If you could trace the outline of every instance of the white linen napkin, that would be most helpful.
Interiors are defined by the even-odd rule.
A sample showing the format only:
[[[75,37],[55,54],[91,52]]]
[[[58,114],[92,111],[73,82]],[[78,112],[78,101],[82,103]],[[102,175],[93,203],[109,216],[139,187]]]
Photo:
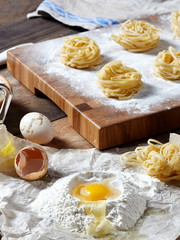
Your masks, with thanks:
[[[79,26],[89,30],[101,27],[105,27],[122,22],[128,19],[136,19],[145,18],[152,15],[167,13],[178,9],[178,5],[180,9],[180,0],[117,0],[44,0],[39,6],[36,11],[27,15],[28,18],[40,16],[49,15],[58,21],[68,25],[75,26]]]

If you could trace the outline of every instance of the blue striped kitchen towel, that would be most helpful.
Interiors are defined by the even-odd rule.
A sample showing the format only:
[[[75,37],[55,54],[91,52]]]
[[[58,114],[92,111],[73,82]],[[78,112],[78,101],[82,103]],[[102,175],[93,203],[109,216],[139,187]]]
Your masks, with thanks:
[[[39,6],[36,11],[27,15],[28,18],[40,16],[49,15],[58,21],[68,25],[75,26],[79,26],[89,30],[91,29],[108,26],[122,22],[128,19],[138,19],[147,17],[153,15],[157,14],[161,14],[177,10],[177,6],[180,6],[180,0],[127,0],[66,0],[44,0]]]

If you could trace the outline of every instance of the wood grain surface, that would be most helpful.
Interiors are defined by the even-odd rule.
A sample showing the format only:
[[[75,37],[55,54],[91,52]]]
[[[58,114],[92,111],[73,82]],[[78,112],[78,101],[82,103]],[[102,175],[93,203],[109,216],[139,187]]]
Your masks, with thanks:
[[[61,39],[52,39],[54,40],[47,41],[17,49],[8,52],[8,61],[7,65],[9,70],[15,78],[36,95],[42,93],[48,97],[67,114],[69,122],[75,130],[85,138],[94,146],[100,150],[126,143],[139,139],[147,137],[170,130],[178,128],[180,125],[180,99],[175,98],[170,101],[165,101],[160,104],[156,104],[153,108],[153,111],[149,111],[145,113],[130,112],[125,110],[116,110],[111,106],[98,102],[94,97],[85,97],[81,91],[77,93],[72,85],[67,82],[70,81],[71,76],[66,77],[66,81],[64,81],[64,75],[60,73],[58,75],[48,74],[44,70],[47,63],[42,59],[47,59],[47,55],[52,55],[54,48]],[[99,37],[101,38],[101,34],[98,30]],[[156,17],[156,21],[162,17]],[[84,74],[82,70],[80,74]],[[74,74],[78,74],[75,71]],[[143,101],[140,98],[139,101]]]
[[[73,28],[60,23],[56,21],[49,17],[27,19],[26,17],[27,13],[34,11],[42,1],[40,0],[32,0],[34,1],[26,0],[27,1],[19,0],[14,1],[12,0],[0,0],[0,51],[5,50],[11,47],[22,43],[31,42],[39,42],[39,41],[51,39],[66,35],[72,34],[77,32],[84,31],[82,28],[75,27]]]

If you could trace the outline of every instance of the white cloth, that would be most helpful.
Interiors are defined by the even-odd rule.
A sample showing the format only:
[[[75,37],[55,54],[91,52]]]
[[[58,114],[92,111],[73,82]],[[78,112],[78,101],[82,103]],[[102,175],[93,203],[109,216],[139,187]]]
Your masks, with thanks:
[[[27,15],[28,18],[47,15],[47,14],[62,23],[73,26],[79,26],[89,30],[100,27],[104,27],[119,23],[124,21],[128,19],[136,19],[145,18],[149,16],[171,12],[180,8],[180,0],[118,0],[44,0],[39,6],[36,11]]]

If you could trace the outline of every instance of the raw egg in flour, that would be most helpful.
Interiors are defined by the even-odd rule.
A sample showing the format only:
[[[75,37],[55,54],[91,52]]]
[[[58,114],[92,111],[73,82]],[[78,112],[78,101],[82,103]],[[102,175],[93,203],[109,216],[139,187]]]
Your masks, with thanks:
[[[97,201],[110,199],[114,199],[120,196],[120,190],[110,185],[110,181],[113,179],[106,179],[106,180],[90,182],[87,182],[76,185],[71,191],[71,195],[81,200],[82,201]]]
[[[76,185],[70,192],[71,196],[80,200],[79,206],[81,206],[85,211],[86,215],[90,216],[92,217],[93,215],[94,220],[86,226],[86,233],[89,235],[93,235],[94,237],[98,237],[103,236],[112,232],[114,228],[112,224],[106,217],[107,200],[108,201],[112,201],[116,199],[120,196],[121,192],[120,190],[110,184],[111,181],[115,180],[115,178],[105,178],[107,179],[103,179],[100,181],[94,181],[81,183]]]
[[[143,176],[132,178],[131,173],[123,172],[123,171],[119,173],[113,172],[80,172],[71,174],[61,178],[46,189],[42,190],[35,200],[31,205],[33,211],[41,217],[45,217],[48,221],[57,222],[61,226],[68,229],[73,232],[81,233],[95,237],[102,237],[111,233],[110,237],[104,238],[102,239],[121,239],[111,234],[116,234],[119,230],[123,232],[133,227],[144,212],[147,207],[147,198],[146,194],[143,196],[137,183],[134,183],[135,179],[139,179]],[[148,182],[149,190],[151,187]],[[142,191],[146,190],[146,186]],[[93,239],[88,237],[87,237],[87,239]]]
[[[48,163],[48,158],[47,154],[44,149],[36,146],[30,146],[24,148],[19,151],[15,158],[15,164],[14,162],[16,172],[20,178],[27,180],[36,180],[40,178],[46,174],[47,173]]]

